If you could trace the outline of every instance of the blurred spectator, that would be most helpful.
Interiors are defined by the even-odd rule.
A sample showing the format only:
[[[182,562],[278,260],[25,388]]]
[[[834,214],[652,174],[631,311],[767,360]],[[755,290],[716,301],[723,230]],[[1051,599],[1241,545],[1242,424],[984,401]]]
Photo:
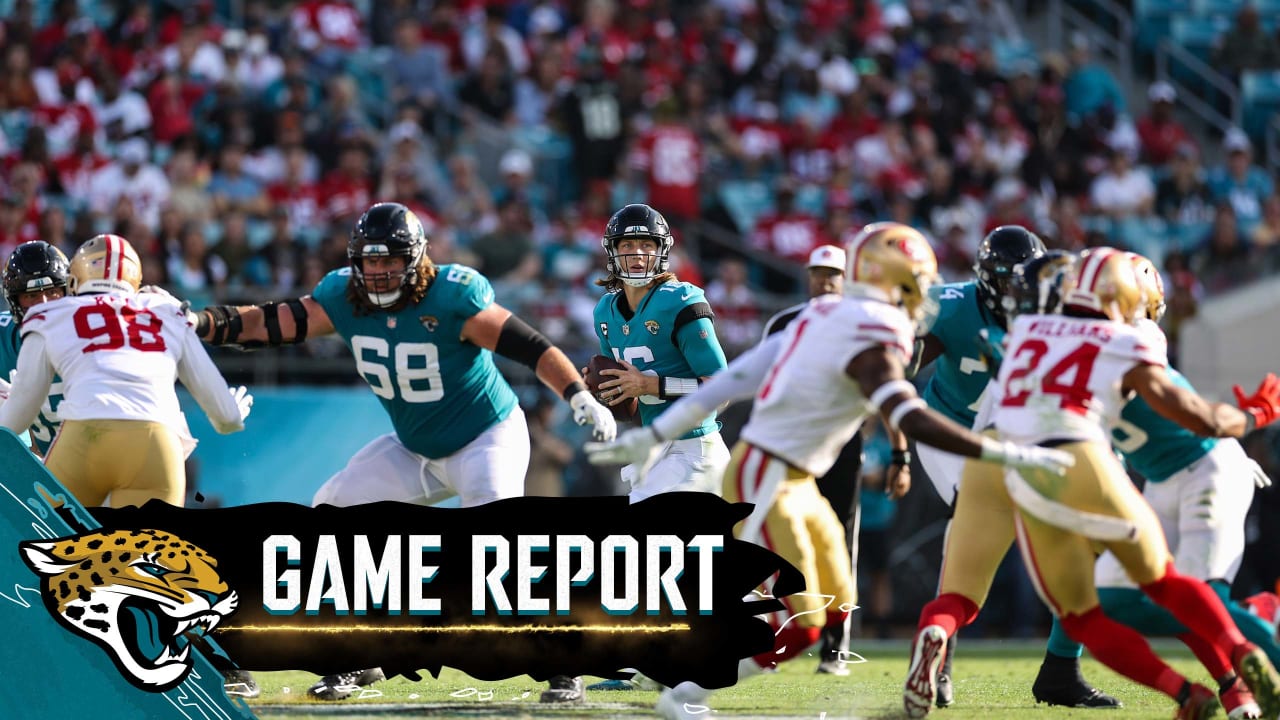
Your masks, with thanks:
[[[1234,77],[1244,70],[1275,67],[1280,64],[1280,49],[1275,38],[1268,35],[1261,25],[1259,11],[1253,4],[1244,4],[1238,12],[1234,26],[1218,38],[1212,60],[1215,67]]]
[[[983,145],[983,159],[985,168],[997,178],[1015,176],[1021,168],[1029,150],[1029,141],[1012,111],[1004,105],[997,107],[992,114],[993,132]]]
[[[224,34],[223,45],[227,55],[228,75],[235,83],[253,96],[258,96],[284,75],[284,62],[279,56],[271,52],[267,35],[260,28],[248,32],[244,37],[242,52],[238,50],[238,36],[233,35],[233,29]]]
[[[364,45],[361,16],[349,0],[304,0],[293,7],[289,18],[294,37],[298,45],[309,53],[316,64],[322,68],[331,69],[341,62],[343,51],[351,51]]]
[[[331,221],[350,225],[371,203],[372,186],[371,182],[369,149],[363,141],[357,138],[345,141],[338,150],[338,163],[336,168],[325,176],[321,184],[319,196],[322,200],[321,212],[323,217]]]
[[[399,21],[395,31],[395,43],[388,65],[392,87],[392,98],[393,102],[412,101],[428,112],[439,106],[449,106],[452,92],[446,50],[438,45],[422,43],[422,26],[410,16]]]
[[[7,111],[18,109],[35,107],[40,100],[32,79],[32,69],[28,47],[19,43],[11,43],[6,46],[4,52],[4,66],[0,71],[0,109]]]
[[[506,9],[502,3],[488,3],[485,8],[483,22],[471,26],[464,32],[462,40],[462,52],[467,65],[473,71],[479,70],[493,56],[503,58],[504,66],[510,68],[516,74],[523,75],[529,70],[530,63],[524,40],[516,30],[505,23]]]
[[[245,272],[246,278],[253,284],[271,289],[274,293],[283,295],[298,287],[312,287],[301,280],[304,259],[310,255],[309,249],[295,238],[288,209],[283,206],[274,206],[270,216],[270,240],[247,261]]]
[[[751,234],[751,245],[757,249],[798,264],[806,261],[811,253],[821,242],[821,237],[818,220],[812,216],[795,208],[794,204],[797,189],[793,180],[788,178],[779,181],[775,189],[776,199],[774,211],[759,218]]]
[[[505,124],[514,117],[515,97],[514,83],[506,54],[501,47],[492,47],[484,56],[477,70],[469,75],[458,90],[458,99],[466,107],[483,118],[496,123]]]
[[[228,275],[227,265],[219,256],[209,253],[204,231],[199,223],[185,223],[180,234],[180,252],[169,257],[166,268],[168,279],[174,293],[180,297],[192,300],[193,305],[211,301],[217,292],[224,288]]]
[[[112,74],[107,74],[102,81],[102,101],[97,111],[97,118],[110,142],[117,143],[127,138],[143,134],[149,131],[152,125],[151,111],[145,99],[137,92],[122,87],[119,78]]]
[[[474,158],[464,154],[456,154],[449,159],[448,167],[450,182],[448,199],[442,206],[444,221],[461,234],[465,245],[467,238],[483,235],[491,231],[497,223],[497,219],[491,194],[481,178],[477,175]]]
[[[1245,279],[1251,277],[1250,266],[1251,253],[1239,229],[1236,212],[1230,203],[1222,202],[1217,205],[1210,233],[1202,245],[1190,259],[1190,267],[1202,281],[1207,289],[1214,290],[1238,286]]]
[[[1280,245],[1280,195],[1273,194],[1264,201],[1261,221],[1255,226],[1250,234],[1250,240],[1254,247],[1270,252]]]
[[[246,267],[253,253],[249,243],[247,219],[242,211],[232,211],[222,215],[222,231],[221,238],[211,251],[211,255],[221,260],[227,282],[232,286],[244,285]]]
[[[1035,225],[1028,216],[1026,208],[1027,193],[1025,188],[1020,181],[1008,177],[997,182],[992,189],[990,198],[991,206],[983,232],[985,236],[997,227],[1004,225],[1019,225],[1034,230]]]
[[[508,198],[498,209],[498,223],[493,232],[477,239],[470,247],[477,257],[477,270],[498,282],[512,282],[519,279],[510,275],[519,271],[520,279],[531,279],[541,271],[541,264],[533,253],[532,225],[527,206],[514,198]]]
[[[234,211],[244,212],[257,216],[264,215],[267,208],[267,200],[260,183],[245,173],[243,167],[245,147],[233,142],[224,146],[221,151],[217,168],[210,179],[206,189],[213,199],[214,211],[219,214]]]
[[[745,262],[737,258],[725,258],[719,262],[716,278],[706,288],[706,298],[716,316],[716,333],[722,344],[727,355],[733,357],[759,342],[763,326],[760,309],[747,282],[748,269]]]
[[[227,71],[225,59],[222,49],[215,44],[205,31],[205,27],[201,24],[185,25],[176,43],[165,48],[161,53],[161,62],[164,69],[169,72],[175,72],[188,79],[207,84],[217,84],[223,80]]]
[[[38,227],[26,221],[23,202],[16,196],[6,194],[0,197],[0,254],[7,258],[19,244],[38,239]]]
[[[1064,81],[1065,105],[1068,115],[1080,119],[1088,117],[1105,105],[1109,105],[1118,113],[1123,113],[1125,106],[1124,96],[1111,72],[1092,58],[1091,42],[1086,35],[1078,32],[1071,35],[1070,70]]]
[[[1176,119],[1173,113],[1177,96],[1175,88],[1167,82],[1159,81],[1151,84],[1148,90],[1148,99],[1150,103],[1149,114],[1138,121],[1137,131],[1141,141],[1141,158],[1146,162],[1159,166],[1166,164],[1174,155],[1176,150],[1183,145],[1194,145],[1189,133]]]
[[[295,228],[311,228],[320,226],[324,219],[322,212],[320,191],[317,184],[307,179],[308,174],[306,170],[309,158],[306,150],[301,147],[294,147],[289,149],[285,157],[285,173],[282,181],[267,188],[266,194],[272,206],[287,208],[290,221]]]
[[[535,180],[533,159],[524,149],[512,148],[504,153],[499,163],[500,183],[494,190],[494,203],[500,205],[508,199],[513,199],[526,205],[531,212],[534,222],[541,227],[547,225],[550,200],[547,188]]]
[[[552,116],[556,108],[556,104],[571,86],[564,78],[563,44],[558,44],[536,57],[532,75],[522,77],[516,82],[514,90],[514,112],[517,125],[524,128],[538,128],[547,127],[549,121],[558,121]]]
[[[971,257],[982,238],[985,210],[981,202],[970,195],[961,192],[959,183],[953,174],[951,162],[943,157],[930,162],[926,167],[926,185],[923,193],[915,200],[914,215],[919,218],[934,237],[942,238],[954,229],[959,229],[959,248],[966,257]]]
[[[169,206],[179,211],[182,217],[200,222],[205,222],[214,218],[214,198],[207,189],[210,179],[209,168],[200,163],[194,149],[188,146],[176,148],[167,167],[170,186]]]
[[[193,132],[195,128],[193,109],[197,100],[203,95],[204,89],[198,84],[185,82],[177,72],[170,71],[161,76],[148,93],[148,101],[153,121],[153,139],[159,143],[171,143],[180,138]]]
[[[66,214],[62,208],[56,205],[50,205],[43,212],[38,230],[38,238],[60,249],[69,257],[79,244],[71,237]]]
[[[131,203],[133,210],[144,224],[153,229],[158,225],[160,208],[170,200],[170,184],[162,171],[148,161],[149,149],[145,140],[134,138],[120,144],[116,159],[99,170],[90,181],[89,206],[94,213],[105,214],[116,208],[119,200],[126,199]]]
[[[349,142],[366,140],[372,137],[374,126],[367,111],[360,103],[358,88],[354,79],[349,75],[343,74],[333,77],[328,84],[326,101],[320,111],[324,121],[318,132],[318,139],[322,144],[317,153],[325,166],[331,166],[341,145]]]
[[[1205,182],[1198,160],[1198,153],[1193,145],[1181,144],[1174,152],[1169,167],[1170,173],[1158,183],[1156,194],[1156,213],[1167,222],[1175,225],[1191,226],[1210,222],[1213,215],[1213,198]]]
[[[54,165],[57,183],[63,194],[83,202],[89,195],[93,175],[109,163],[108,158],[96,151],[95,134],[89,131],[82,131],[78,136],[74,147],[71,152],[56,159]]]
[[[540,393],[539,400],[530,412],[528,425],[531,450],[524,495],[539,497],[559,497],[565,494],[564,479],[565,470],[574,458],[575,448],[563,438],[554,420],[559,405],[554,399]]]
[[[606,77],[598,49],[588,46],[579,51],[576,58],[578,78],[566,94],[561,111],[565,128],[573,144],[575,168],[579,182],[586,186],[597,180],[610,179],[615,175],[620,157],[625,146],[625,128],[624,116],[616,85]]]
[[[1228,152],[1225,166],[1212,169],[1208,179],[1208,184],[1216,203],[1225,200],[1231,204],[1239,221],[1250,227],[1261,218],[1262,203],[1274,192],[1274,182],[1267,172],[1252,163],[1252,146],[1246,134],[1237,128],[1233,128],[1224,137],[1224,148]]]
[[[1111,151],[1109,167],[1093,181],[1090,193],[1091,202],[1094,208],[1113,218],[1141,217],[1150,215],[1154,207],[1155,197],[1155,188],[1148,174],[1143,170],[1133,166],[1128,151],[1118,148]]]
[[[654,126],[638,136],[631,160],[632,166],[647,173],[647,201],[675,223],[696,218],[700,211],[699,183],[703,161],[703,148],[701,142],[690,130],[687,123],[679,113],[676,99],[668,97],[658,103],[654,110]]]

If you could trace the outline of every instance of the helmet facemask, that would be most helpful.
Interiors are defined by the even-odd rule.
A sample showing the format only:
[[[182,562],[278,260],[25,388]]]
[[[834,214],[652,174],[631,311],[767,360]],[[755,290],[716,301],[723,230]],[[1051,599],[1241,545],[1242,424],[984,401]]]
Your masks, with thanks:
[[[3,291],[13,317],[20,323],[26,311],[21,302],[21,297],[27,293],[46,292],[62,288],[64,296],[67,292],[69,273],[69,261],[63,253],[55,247],[42,242],[25,243],[14,251],[5,269],[3,280]]]
[[[413,249],[391,250],[385,245],[372,242],[367,244],[357,253],[349,253],[352,275],[356,284],[372,304],[380,308],[386,308],[395,304],[404,295],[406,288],[411,288],[417,283],[419,266],[425,250],[425,243],[418,244]],[[385,258],[394,257],[404,257],[406,264],[401,271],[388,271],[376,273],[366,273],[363,266],[363,259],[375,257]],[[375,291],[376,286],[383,288]]]
[[[604,238],[602,242],[608,256],[607,269],[610,274],[622,282],[633,287],[646,287],[656,278],[669,271],[669,258],[673,243],[671,236],[659,237],[646,233]],[[642,252],[617,253],[617,244],[624,239],[638,244],[647,241],[656,244],[656,252],[651,254]],[[633,271],[630,267],[634,264],[643,264],[645,269]]]
[[[353,282],[371,305],[385,309],[393,306],[418,284],[421,265],[429,245],[423,226],[414,213],[401,205],[390,203],[379,203],[371,208],[357,223],[348,246],[348,255]],[[387,258],[402,257],[406,263],[401,270],[372,273],[366,272],[363,261],[367,258]]]

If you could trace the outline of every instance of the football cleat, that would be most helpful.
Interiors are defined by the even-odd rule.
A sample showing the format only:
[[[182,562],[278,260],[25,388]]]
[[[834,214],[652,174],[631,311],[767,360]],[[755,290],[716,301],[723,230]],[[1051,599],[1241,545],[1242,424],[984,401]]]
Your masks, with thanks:
[[[1206,720],[1215,716],[1220,705],[1212,691],[1200,684],[1193,684],[1188,699],[1179,708],[1175,714],[1174,720]]]
[[[947,634],[941,626],[929,625],[918,632],[912,644],[911,660],[903,694],[903,705],[908,718],[923,718],[930,712],[936,697],[936,678],[946,652]]]
[[[851,674],[846,662],[836,658],[821,661],[818,665],[816,672],[819,674],[826,674],[845,677]]]
[[[936,686],[935,707],[942,708],[948,707],[954,703],[954,687],[950,675],[945,672],[940,672],[936,678]]]
[[[1237,676],[1230,686],[1220,692],[1219,697],[1222,705],[1231,720],[1256,720],[1261,718],[1261,710],[1253,696],[1238,676]]]
[[[582,677],[561,676],[551,677],[548,689],[543,691],[540,697],[541,703],[580,703],[585,701],[585,689]]]
[[[701,720],[710,712],[706,704],[710,695],[709,691],[691,682],[683,682],[673,688],[663,690],[658,699],[655,709],[658,715],[666,720],[692,720],[696,718]]]
[[[1263,651],[1251,643],[1245,643],[1233,652],[1233,660],[1237,673],[1253,695],[1261,709],[1263,717],[1272,718],[1280,717],[1280,676]]]
[[[371,685],[386,678],[380,667],[326,676],[308,689],[307,693],[308,697],[315,700],[330,701],[340,701],[348,698],[363,687]]]
[[[225,693],[229,696],[240,697],[251,699],[259,697],[261,693],[261,689],[253,675],[249,671],[234,669],[223,672]]]

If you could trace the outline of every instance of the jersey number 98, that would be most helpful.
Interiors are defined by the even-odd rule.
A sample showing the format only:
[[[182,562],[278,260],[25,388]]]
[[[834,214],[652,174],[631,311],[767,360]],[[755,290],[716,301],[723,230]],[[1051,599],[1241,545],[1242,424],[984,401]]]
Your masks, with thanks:
[[[396,399],[398,393],[400,400],[411,403],[426,403],[440,400],[444,393],[437,348],[433,343],[399,343],[392,349],[384,338],[357,335],[352,337],[352,348],[357,370],[366,380],[376,395],[387,400]],[[371,358],[393,359],[394,381],[387,366]]]

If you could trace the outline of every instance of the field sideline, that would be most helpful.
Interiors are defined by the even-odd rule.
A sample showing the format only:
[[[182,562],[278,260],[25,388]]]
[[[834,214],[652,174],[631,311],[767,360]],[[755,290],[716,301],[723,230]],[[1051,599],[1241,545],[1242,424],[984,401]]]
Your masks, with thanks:
[[[439,679],[415,683],[399,678],[372,686],[381,696],[335,703],[312,703],[302,698],[316,676],[302,672],[257,673],[263,695],[247,704],[259,717],[295,720],[388,720],[398,718],[628,718],[656,717],[651,711],[657,692],[589,692],[587,705],[568,708],[542,705],[537,700],[543,686],[526,676],[498,682],[478,682],[457,671],[446,669]],[[759,677],[714,694],[704,718],[804,718],[814,720],[860,719],[881,720],[900,717],[900,695],[907,662],[906,640],[863,642],[856,648],[868,661],[852,666],[852,675],[844,678],[815,674],[816,660],[805,656],[784,664],[779,672]],[[1029,690],[1044,652],[1042,642],[962,641],[956,660],[956,705],[930,715],[941,720],[1010,720],[1096,717],[1100,720],[1129,720],[1172,717],[1175,707],[1168,698],[1123,679],[1086,656],[1084,672],[1096,685],[1121,699],[1125,707],[1119,710],[1093,711],[1036,706]],[[1206,674],[1180,645],[1161,641],[1155,645],[1181,671],[1204,683]]]

